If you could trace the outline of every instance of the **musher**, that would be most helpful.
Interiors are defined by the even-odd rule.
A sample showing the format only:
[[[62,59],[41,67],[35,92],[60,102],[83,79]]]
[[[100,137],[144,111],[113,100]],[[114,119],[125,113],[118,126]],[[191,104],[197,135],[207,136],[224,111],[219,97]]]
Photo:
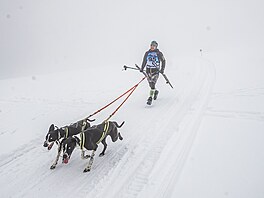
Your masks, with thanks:
[[[146,72],[148,76],[148,80],[150,88],[150,94],[148,99],[147,102],[148,105],[151,105],[153,99],[156,100],[159,92],[156,88],[155,86],[159,76],[159,73],[163,74],[164,72],[166,62],[162,52],[156,47],[158,47],[158,43],[156,41],[152,41],[150,47],[150,49],[145,53],[140,71],[140,72],[144,72],[143,71],[146,66]]]

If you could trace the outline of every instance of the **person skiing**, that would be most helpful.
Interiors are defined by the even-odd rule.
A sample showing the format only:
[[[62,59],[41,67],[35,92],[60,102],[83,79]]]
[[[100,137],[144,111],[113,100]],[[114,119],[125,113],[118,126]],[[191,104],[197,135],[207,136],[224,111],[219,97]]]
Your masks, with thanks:
[[[146,67],[146,72],[148,76],[148,80],[150,88],[150,94],[148,99],[147,102],[148,105],[151,105],[153,99],[156,100],[159,92],[156,88],[155,86],[159,76],[159,73],[164,73],[165,66],[166,62],[162,52],[156,47],[158,47],[158,43],[156,41],[152,41],[150,47],[150,49],[145,53],[140,71],[141,72],[143,72],[145,67]]]

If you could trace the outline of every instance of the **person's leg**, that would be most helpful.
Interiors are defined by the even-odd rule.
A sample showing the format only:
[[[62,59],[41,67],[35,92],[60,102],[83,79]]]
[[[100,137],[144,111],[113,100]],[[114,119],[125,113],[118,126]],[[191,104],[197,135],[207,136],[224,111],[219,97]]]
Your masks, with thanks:
[[[155,84],[152,80],[152,77],[150,77],[149,82],[150,89],[149,96],[147,102],[148,105],[151,105],[152,104],[152,100],[154,95],[155,89]]]
[[[153,98],[155,101],[157,98],[158,90],[156,90],[155,86],[158,78],[159,76],[159,74],[157,73],[153,73],[155,74],[149,75],[150,76],[149,81],[150,90],[149,97],[147,103],[149,105],[153,104],[152,103]]]
[[[159,74],[157,73],[153,75],[152,74],[151,81],[149,83],[150,89],[151,87],[150,93],[150,97],[154,98],[155,99],[157,98],[158,90],[156,88],[156,84],[159,77]]]

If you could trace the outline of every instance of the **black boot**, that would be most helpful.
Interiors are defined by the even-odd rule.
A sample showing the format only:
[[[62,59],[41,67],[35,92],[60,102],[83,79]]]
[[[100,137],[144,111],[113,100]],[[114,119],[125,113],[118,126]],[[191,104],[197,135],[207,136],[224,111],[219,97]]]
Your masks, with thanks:
[[[152,97],[149,97],[147,101],[147,105],[151,105],[152,103]]]
[[[159,93],[159,91],[157,90],[155,90],[154,95],[154,100],[156,100]]]

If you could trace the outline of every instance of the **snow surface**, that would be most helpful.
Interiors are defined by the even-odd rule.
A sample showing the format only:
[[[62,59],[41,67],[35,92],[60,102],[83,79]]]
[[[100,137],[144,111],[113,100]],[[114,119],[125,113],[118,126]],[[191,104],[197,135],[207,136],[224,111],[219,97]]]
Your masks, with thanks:
[[[44,197],[52,190],[52,196],[75,195],[77,190],[79,196],[104,197],[102,196],[114,197],[143,196],[151,191],[157,190],[156,195],[160,197],[159,193],[165,193],[167,188],[173,188],[174,175],[179,173],[190,149],[201,119],[206,107],[214,79],[214,67],[205,60],[199,59],[191,61],[185,65],[170,73],[174,78],[175,89],[173,90],[160,79],[159,84],[161,91],[159,99],[150,108],[145,105],[148,87],[146,82],[140,87],[113,119],[119,122],[125,120],[127,124],[120,130],[125,140],[111,145],[110,140],[106,156],[102,158],[96,157],[92,172],[87,174],[81,173],[86,163],[80,159],[79,151],[76,151],[68,166],[60,164],[54,171],[48,170],[55,156],[56,149],[50,152],[41,146],[50,123],[54,123],[62,126],[78,120],[91,113],[141,79],[141,74],[137,72],[125,72],[117,69],[116,75],[121,77],[113,79],[108,74],[111,70],[107,71],[101,76],[104,80],[98,83],[97,76],[89,75],[89,81],[94,83],[86,83],[88,72],[98,73],[97,68],[89,71],[63,73],[59,75],[39,76],[35,80],[28,78],[5,80],[1,84],[1,90],[5,93],[1,97],[1,102],[4,107],[2,111],[2,125],[3,131],[1,135],[1,168],[3,172],[1,182],[4,197],[26,197],[31,196]],[[111,107],[96,117],[98,123],[102,122],[115,108]],[[46,87],[47,80],[52,86]],[[55,186],[51,184],[59,178]],[[16,185],[16,194],[12,191]],[[189,116],[191,109],[193,114]],[[11,183],[7,187],[5,183]],[[60,89],[61,85],[65,89]],[[156,188],[161,185],[161,189]]]
[[[26,0],[14,1],[0,0],[0,7],[0,130],[0,197],[106,197],[161,197],[202,198],[207,197],[264,198],[264,144],[264,84],[263,77],[264,25],[263,2],[259,0],[247,1],[188,0],[186,1],[158,0],[130,1],[119,0],[107,1],[74,1],[70,0],[40,1]],[[121,71],[124,64],[133,65],[136,61],[139,65],[143,55],[149,44],[154,39],[158,41],[167,61],[166,73],[174,86],[174,90],[170,88],[161,76],[158,83],[160,94],[158,100],[150,107],[145,105],[149,89],[146,81],[142,83],[127,102],[112,119],[118,122],[127,121],[120,131],[125,140],[113,143],[107,138],[108,148],[104,157],[98,156],[103,146],[99,146],[91,172],[83,174],[87,161],[81,159],[79,149],[75,150],[69,164],[62,164],[61,159],[55,170],[49,169],[56,155],[56,147],[49,151],[42,146],[46,134],[50,125],[64,126],[81,119],[103,106],[135,84],[142,78],[140,73],[133,71]],[[95,124],[102,122],[116,108],[117,103],[96,116]]]

